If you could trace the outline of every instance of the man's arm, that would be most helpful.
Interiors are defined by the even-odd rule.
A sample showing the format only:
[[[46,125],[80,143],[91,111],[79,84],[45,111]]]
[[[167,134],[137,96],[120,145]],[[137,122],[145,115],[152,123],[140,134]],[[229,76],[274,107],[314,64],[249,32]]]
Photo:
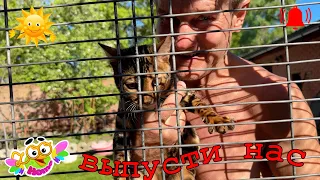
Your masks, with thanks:
[[[320,158],[308,158],[308,156],[320,156],[320,147],[318,139],[314,138],[317,134],[316,126],[314,120],[308,120],[298,121],[292,120],[294,121],[293,126],[294,138],[307,138],[309,137],[314,139],[294,140],[294,149],[297,149],[306,152],[306,158],[294,160],[296,162],[302,162],[305,164],[300,167],[296,167],[296,175],[316,174],[320,173]],[[313,116],[309,106],[305,100],[300,102],[293,102],[292,107],[293,111],[292,112],[293,119],[302,119],[313,118]],[[293,167],[286,159],[282,162],[268,162],[269,166],[271,170],[275,176],[289,176],[293,175]],[[280,123],[276,124],[272,124],[273,127],[277,126],[282,128],[275,128],[273,132],[272,129],[268,129],[271,134],[269,134],[269,137],[278,139],[287,138],[291,138],[291,123]],[[272,105],[271,110],[276,113],[275,117],[279,119],[290,119],[289,103],[287,104],[276,104]],[[304,97],[302,93],[296,84],[292,84],[291,92],[293,100],[304,100]],[[281,146],[283,150],[282,158],[287,157],[288,152],[292,149],[291,141],[282,141],[278,143],[274,143]],[[275,91],[280,99],[288,99],[288,94]],[[303,180],[320,179],[320,175],[318,176],[314,176],[302,178]],[[293,155],[297,157],[301,157],[298,153]],[[279,134],[276,132],[280,131],[284,132]],[[274,136],[274,134],[278,134],[279,135]],[[285,88],[287,92],[287,88],[285,87]],[[288,112],[284,111],[288,110]]]

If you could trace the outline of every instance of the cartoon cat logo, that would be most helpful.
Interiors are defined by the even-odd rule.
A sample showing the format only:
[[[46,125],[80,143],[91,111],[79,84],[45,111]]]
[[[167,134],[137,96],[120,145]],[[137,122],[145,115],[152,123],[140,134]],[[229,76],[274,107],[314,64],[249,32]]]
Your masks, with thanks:
[[[61,164],[59,163],[65,159],[69,154],[66,150],[69,143],[67,140],[59,141],[53,148],[53,143],[51,140],[47,140],[43,137],[37,137],[38,144],[33,143],[35,138],[31,137],[25,141],[24,146],[25,144],[25,149],[22,153],[17,150],[12,150],[10,158],[5,159],[5,163],[9,168],[8,172],[15,175],[23,175],[24,173],[28,176],[35,177],[41,177],[47,175],[52,169],[55,164]]]

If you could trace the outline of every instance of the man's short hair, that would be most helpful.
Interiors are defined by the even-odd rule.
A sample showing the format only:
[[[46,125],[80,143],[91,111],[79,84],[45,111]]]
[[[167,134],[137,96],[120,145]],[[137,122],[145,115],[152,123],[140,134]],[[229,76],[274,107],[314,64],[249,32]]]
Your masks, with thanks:
[[[238,8],[239,4],[244,0],[231,0],[232,8],[234,9]],[[158,6],[158,0],[155,0],[155,5]]]
[[[238,7],[239,5],[243,0],[232,0],[232,7],[233,9],[240,8]]]

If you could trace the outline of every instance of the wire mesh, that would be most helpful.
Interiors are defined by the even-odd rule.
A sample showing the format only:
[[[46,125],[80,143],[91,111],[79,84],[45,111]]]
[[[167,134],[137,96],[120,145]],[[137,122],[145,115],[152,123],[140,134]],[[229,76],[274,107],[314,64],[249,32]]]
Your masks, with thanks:
[[[320,106],[316,103],[320,101],[319,69],[315,68],[319,63],[320,53],[315,49],[307,49],[313,47],[319,47],[320,38],[319,33],[320,21],[304,22],[305,27],[294,33],[284,24],[278,22],[277,12],[282,8],[289,9],[296,6],[300,7],[320,5],[320,2],[297,3],[281,0],[268,6],[246,7],[247,14],[263,12],[267,14],[271,12],[274,17],[269,25],[258,21],[239,28],[223,28],[216,30],[201,30],[189,32],[176,32],[176,20],[185,16],[195,16],[237,12],[243,9],[217,9],[208,11],[175,13],[172,5],[174,0],[167,0],[168,12],[164,15],[158,15],[154,0],[146,1],[139,0],[71,1],[64,0],[58,1],[44,0],[35,2],[31,1],[14,1],[3,0],[0,11],[2,23],[0,29],[0,65],[1,82],[0,116],[1,130],[0,149],[5,151],[5,157],[0,157],[1,162],[9,156],[11,149],[19,149],[28,137],[43,136],[47,138],[66,139],[77,142],[88,142],[112,139],[115,133],[129,134],[137,131],[141,132],[141,147],[131,147],[124,138],[124,148],[116,151],[142,150],[142,161],[147,160],[147,150],[160,149],[160,168],[165,160],[165,149],[178,147],[180,156],[183,152],[181,148],[195,146],[182,144],[181,128],[195,128],[200,129],[220,124],[180,126],[180,110],[203,108],[246,107],[288,104],[290,117],[280,119],[246,120],[236,121],[236,128],[255,125],[255,127],[271,124],[275,126],[290,123],[290,137],[245,139],[241,135],[237,141],[201,141],[199,147],[207,147],[220,145],[224,147],[238,147],[246,143],[260,143],[269,144],[283,142],[291,142],[291,149],[297,149],[297,142],[305,140],[320,139],[319,134],[312,136],[296,136],[294,122],[304,122],[314,120],[319,127]],[[129,75],[137,77],[138,87],[138,109],[133,113],[141,114],[152,110],[143,110],[143,96],[152,93],[160,93],[157,75],[164,74],[156,71],[149,73],[140,72],[140,57],[152,56],[157,67],[157,57],[171,54],[172,62],[172,69],[169,73],[174,76],[175,108],[157,108],[158,112],[170,110],[176,110],[177,125],[173,127],[163,127],[161,113],[157,114],[158,127],[143,127],[143,115],[140,120],[141,127],[137,129],[116,130],[114,126],[116,115],[129,113],[117,110],[118,106],[124,108],[123,104],[118,104],[118,100],[131,93],[119,93],[112,81],[117,77],[124,77],[124,75],[114,76],[109,64],[111,59],[120,59],[118,72],[123,72],[122,66],[127,58],[136,58],[137,72]],[[189,87],[180,91],[222,91],[254,90],[264,92],[260,89],[282,85],[288,85],[288,99],[263,99],[256,101],[229,100],[198,107],[178,107],[177,73],[258,68],[260,67],[271,67],[271,71],[275,70],[274,74],[287,78],[280,82],[269,81],[258,83],[241,84],[234,86],[202,87]],[[29,10],[31,5],[38,9],[42,7],[51,14],[54,31],[59,32],[57,42],[40,43],[37,48],[34,44],[24,45],[24,41],[10,38],[8,33],[16,24],[15,18],[21,16],[21,9]],[[176,50],[174,37],[191,35],[196,36],[211,33],[226,33],[237,30],[249,34],[242,36],[250,39],[250,31],[259,34],[261,41],[239,43],[226,48],[221,47],[203,50]],[[177,70],[176,56],[191,53],[218,53],[222,51],[232,52],[255,63],[219,67],[193,68],[189,70]],[[170,36],[172,45],[170,53],[139,54],[138,45],[148,43],[152,45],[153,51],[156,51],[156,38]],[[204,164],[200,162],[200,167],[221,164],[225,166],[244,163],[267,162],[265,157],[261,159],[231,159],[225,158],[221,161]],[[91,174],[78,168],[81,162],[77,162],[77,167],[69,170],[52,172],[48,176],[55,179],[66,179],[81,174]],[[300,116],[294,117],[293,103],[306,102],[311,108],[314,117]],[[164,130],[176,129],[178,139],[176,145],[165,145],[163,135]],[[142,77],[154,74],[157,88],[153,91],[143,91]],[[292,173],[276,178],[280,179],[296,179],[306,177],[319,177],[320,173],[297,174],[297,168],[292,165]],[[292,95],[292,84],[313,84],[312,88],[301,90],[306,99],[298,99]],[[159,130],[159,145],[146,146],[145,132]],[[117,48],[117,56],[105,56],[97,42],[102,42]],[[88,149],[73,151],[71,155],[103,153],[115,153],[113,149],[105,150]],[[156,25],[162,18],[170,18],[167,33],[158,34]],[[312,77],[294,80],[292,74],[300,71],[313,73]],[[292,48],[303,48],[314,56],[297,57]],[[134,55],[124,55],[120,53],[120,47],[135,46]],[[266,60],[268,54],[281,54],[284,61]],[[272,39],[263,39],[260,35],[272,34],[272,30],[280,32]],[[0,169],[0,178],[14,178],[6,170]],[[303,159],[320,159],[319,155],[308,155]],[[184,166],[180,158],[178,164],[168,164],[167,166]],[[243,175],[240,179],[256,179],[257,177]],[[274,175],[268,175],[257,179],[274,179]],[[165,173],[162,169],[162,179],[166,179]],[[292,157],[293,161],[302,157]],[[284,22],[288,21],[284,15]],[[124,84],[120,83],[121,90]],[[88,179],[93,177],[82,176]],[[183,174],[179,179],[184,179]],[[126,124],[124,118],[122,123]],[[102,175],[97,174],[96,178]]]

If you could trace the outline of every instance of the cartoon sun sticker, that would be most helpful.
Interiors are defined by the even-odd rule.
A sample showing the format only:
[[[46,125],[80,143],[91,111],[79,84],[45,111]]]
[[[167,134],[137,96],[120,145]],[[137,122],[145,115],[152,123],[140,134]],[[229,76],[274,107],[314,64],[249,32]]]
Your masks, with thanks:
[[[15,33],[14,29],[20,31],[20,35],[17,37],[18,39],[22,38],[26,38],[26,42],[27,46],[29,44],[31,40],[36,44],[36,47],[38,47],[38,41],[41,40],[47,43],[47,41],[45,35],[50,36],[50,42],[54,42],[56,38],[55,34],[50,30],[48,29],[54,24],[53,22],[49,22],[49,16],[52,14],[43,14],[43,7],[41,7],[37,12],[32,6],[30,9],[30,13],[25,11],[22,8],[22,11],[23,17],[17,18],[16,19],[20,24],[9,31],[9,34],[10,38],[15,37]]]
[[[47,175],[52,169],[54,164],[60,164],[62,160],[70,154],[65,150],[69,144],[67,140],[59,141],[53,148],[53,142],[47,140],[43,137],[37,137],[38,144],[33,143],[34,139],[32,137],[25,140],[25,148],[24,152],[20,152],[16,150],[12,150],[10,158],[5,159],[5,163],[9,168],[8,172],[17,175],[23,175],[24,173],[28,176],[35,177],[41,177]]]

